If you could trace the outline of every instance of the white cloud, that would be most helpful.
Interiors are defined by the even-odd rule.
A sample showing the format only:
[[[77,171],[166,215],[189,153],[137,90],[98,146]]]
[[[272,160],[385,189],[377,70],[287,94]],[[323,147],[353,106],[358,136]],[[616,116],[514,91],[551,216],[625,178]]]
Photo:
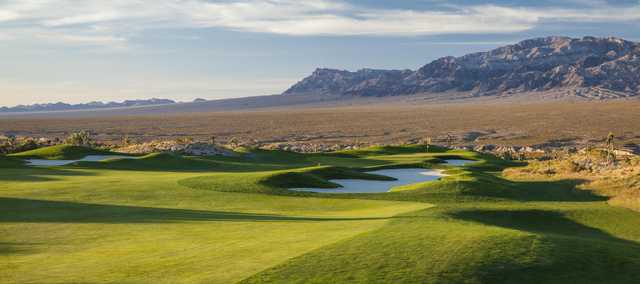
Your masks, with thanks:
[[[14,20],[19,18],[19,14],[16,13],[16,12],[8,10],[9,11],[4,11],[0,10],[0,22],[5,21],[9,21]]]
[[[0,31],[0,42],[21,42],[40,47],[46,44],[54,46],[77,46],[84,47],[88,46],[99,47],[105,47],[111,50],[126,50],[127,46],[127,37],[106,33],[96,33],[73,30],[62,30],[34,28],[29,28],[24,28],[8,29],[4,31]]]
[[[587,9],[535,8],[517,8],[492,5],[454,6],[448,5],[448,10],[430,11],[387,9],[368,9],[335,2],[319,1],[323,5],[310,5],[304,1],[291,1],[287,0],[271,1],[252,0],[232,3],[208,3],[194,2],[184,10],[188,20],[197,25],[208,27],[220,27],[247,31],[293,35],[424,35],[462,33],[505,33],[521,31],[533,28],[542,21],[640,21],[640,5],[635,7],[621,7],[599,6]]]
[[[507,33],[528,30],[545,21],[564,21],[575,22],[598,21],[640,21],[640,5],[633,7],[610,6],[598,0],[588,0],[588,5],[573,9],[548,7],[536,8],[511,7],[491,5],[451,6],[439,10],[377,9],[356,6],[340,0],[242,0],[214,2],[200,0],[86,0],[82,1],[64,0],[10,0],[0,3],[0,28],[3,23],[12,22],[22,27],[66,35],[58,37],[60,41],[83,43],[89,42],[110,44],[123,41],[128,37],[123,35],[160,27],[170,28],[211,27],[253,32],[292,35],[383,35],[402,36],[465,33]],[[9,25],[5,30],[13,28]]]
[[[57,34],[45,33],[36,35],[41,39],[72,44],[97,45],[116,45],[125,42],[127,38],[106,35],[102,36],[96,35],[91,35],[87,36],[81,35]]]
[[[120,18],[120,14],[114,11],[108,12],[100,12],[80,15],[76,15],[65,17],[49,20],[43,22],[44,25],[53,27],[78,24],[95,23],[110,21],[116,20]]]

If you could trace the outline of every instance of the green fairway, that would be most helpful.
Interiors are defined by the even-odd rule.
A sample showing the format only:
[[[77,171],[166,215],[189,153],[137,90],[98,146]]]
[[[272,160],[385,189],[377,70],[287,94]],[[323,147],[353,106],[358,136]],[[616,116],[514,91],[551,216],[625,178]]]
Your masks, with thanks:
[[[307,155],[276,151],[239,151],[237,156],[200,158],[166,154],[152,154],[139,159],[84,162],[62,167],[32,168],[24,166],[17,157],[66,158],[70,155],[25,153],[11,158],[0,156],[0,283],[235,283],[494,283],[499,282],[614,283],[640,282],[640,214],[629,210],[608,206],[605,198],[577,188],[578,180],[546,181],[508,180],[501,176],[501,169],[520,165],[477,153],[419,146],[402,147],[380,147],[355,151]],[[441,180],[397,187],[391,193],[330,195],[287,191],[293,187],[337,187],[328,179],[349,178],[384,180],[388,178],[363,173],[367,170],[399,167],[441,168],[449,175]],[[478,162],[462,167],[450,167],[440,163],[449,158],[473,159]],[[62,147],[55,149],[41,149],[38,153],[65,153],[73,150]]]

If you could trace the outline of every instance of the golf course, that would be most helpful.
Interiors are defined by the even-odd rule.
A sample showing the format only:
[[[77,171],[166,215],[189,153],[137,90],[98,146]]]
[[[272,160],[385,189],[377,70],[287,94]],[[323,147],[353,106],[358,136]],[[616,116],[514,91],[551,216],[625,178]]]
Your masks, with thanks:
[[[581,180],[549,179],[510,179],[502,174],[505,169],[526,166],[526,162],[506,161],[487,154],[422,145],[383,146],[326,153],[303,154],[284,151],[237,148],[233,155],[200,157],[163,153],[123,158],[123,154],[66,145],[60,145],[0,157],[0,283],[640,283],[640,213],[607,204],[607,197],[579,188]],[[418,168],[437,171],[443,175],[439,179],[397,186],[384,193],[328,193],[342,190],[336,180],[391,181],[391,177],[370,173],[381,170]],[[61,166],[36,166],[29,160],[76,160]],[[100,161],[81,160],[91,155],[114,156]],[[290,190],[297,188],[323,188],[323,193]],[[447,164],[447,160],[470,160],[463,165]]]

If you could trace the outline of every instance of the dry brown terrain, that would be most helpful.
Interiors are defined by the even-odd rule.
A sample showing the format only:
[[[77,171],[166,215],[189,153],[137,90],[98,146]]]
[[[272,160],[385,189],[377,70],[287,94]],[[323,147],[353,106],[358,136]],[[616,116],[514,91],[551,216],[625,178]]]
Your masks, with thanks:
[[[528,166],[509,168],[503,172],[503,176],[516,180],[537,180],[541,181],[556,180],[572,180],[579,183],[578,188],[595,192],[600,195],[609,197],[608,204],[640,211],[640,156],[616,156],[614,160],[604,152],[597,150],[591,150],[572,154],[562,153],[551,160],[543,161],[529,161]]]
[[[117,115],[33,117],[0,117],[0,132],[32,136],[64,136],[71,131],[90,130],[102,141],[119,141],[124,134],[136,140],[141,141],[189,136],[199,139],[207,139],[214,135],[221,141],[234,137],[244,140],[252,139],[264,142],[301,141],[328,143],[340,142],[345,143],[363,142],[368,143],[397,143],[428,136],[441,139],[449,133],[457,137],[457,144],[486,144],[531,145],[553,141],[584,142],[588,140],[600,140],[610,132],[615,133],[620,141],[640,143],[640,101],[580,102],[554,101],[546,102],[476,102],[468,103],[425,103],[414,105],[405,103],[371,104],[360,106],[332,106],[250,111],[185,113],[158,115]]]

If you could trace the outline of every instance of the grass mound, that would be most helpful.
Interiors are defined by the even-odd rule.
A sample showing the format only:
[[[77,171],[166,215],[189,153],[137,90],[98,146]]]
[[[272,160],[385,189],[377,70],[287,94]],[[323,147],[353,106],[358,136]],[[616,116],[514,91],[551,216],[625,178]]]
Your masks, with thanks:
[[[123,170],[146,171],[203,171],[214,170],[220,165],[214,161],[210,160],[192,157],[187,157],[175,154],[167,153],[155,153],[135,159],[118,159],[95,162],[77,162],[72,165],[77,167],[99,169]]]
[[[261,181],[264,184],[275,187],[284,189],[289,188],[311,187],[316,188],[337,188],[340,186],[327,180],[332,179],[352,179],[375,180],[385,181],[394,180],[394,178],[378,175],[365,173],[346,168],[334,167],[320,167],[307,170],[294,172],[287,172],[271,175]]]
[[[252,173],[218,174],[207,176],[190,178],[179,181],[181,185],[196,189],[200,189],[220,191],[226,191],[250,193],[273,193],[298,195],[302,193],[288,191],[287,188],[304,188],[308,187],[319,188],[338,188],[340,186],[327,180],[332,179],[356,179],[379,180],[394,180],[393,178],[360,172],[352,169],[340,167],[321,166],[294,170],[275,171]]]
[[[423,145],[405,145],[403,146],[375,146],[362,149],[353,150],[349,150],[339,151],[331,154],[331,155],[343,157],[362,157],[380,155],[412,154],[413,153],[443,153],[447,151],[447,149],[442,147],[434,146],[433,145],[429,146],[427,152],[427,146]]]
[[[466,201],[477,202],[482,200],[491,201],[564,201],[571,202],[604,201],[608,199],[590,191],[577,188],[584,181],[580,180],[532,181],[512,181],[491,173],[469,170],[457,169],[444,172],[450,175],[439,181],[410,185],[394,188],[394,192],[398,194],[406,193],[412,195],[411,198],[418,199],[428,202],[442,202],[446,203]]]
[[[89,155],[123,155],[109,151],[94,149],[87,147],[68,145],[64,144],[62,145],[56,145],[23,152],[9,155],[12,157],[27,159],[37,159],[60,160],[72,160],[81,159]]]

